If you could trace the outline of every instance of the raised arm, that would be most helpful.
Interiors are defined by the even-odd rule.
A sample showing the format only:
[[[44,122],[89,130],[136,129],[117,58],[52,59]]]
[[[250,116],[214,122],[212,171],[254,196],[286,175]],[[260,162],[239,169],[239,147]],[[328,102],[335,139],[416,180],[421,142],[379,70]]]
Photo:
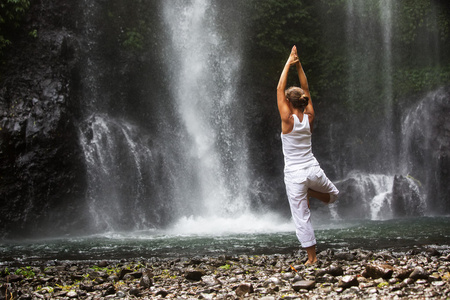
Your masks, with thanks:
[[[277,100],[278,108],[280,115],[282,123],[282,132],[286,132],[290,131],[288,127],[292,127],[289,121],[291,117],[292,112],[288,100],[286,99],[285,92],[287,83],[288,73],[291,66],[299,62],[297,55],[296,47],[294,46],[291,51],[290,55],[284,67],[279,80],[277,88]]]
[[[308,84],[307,78],[300,61],[296,62],[296,66],[300,83],[300,87],[302,88],[306,95],[309,99],[308,105],[306,107],[303,114],[307,114],[309,116],[309,120],[311,131],[313,130],[313,123],[315,116],[314,110],[312,102]]]

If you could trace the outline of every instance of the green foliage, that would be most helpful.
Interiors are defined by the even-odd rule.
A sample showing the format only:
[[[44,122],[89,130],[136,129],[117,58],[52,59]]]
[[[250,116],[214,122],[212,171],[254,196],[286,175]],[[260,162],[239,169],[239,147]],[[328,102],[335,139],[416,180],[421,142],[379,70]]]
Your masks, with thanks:
[[[107,6],[105,10],[105,20],[108,24],[107,29],[105,33],[108,40],[111,44],[111,49],[120,50],[125,50],[132,53],[139,53],[149,49],[152,41],[150,38],[154,28],[154,24],[158,22],[154,15],[155,11],[152,9],[155,4],[151,2],[136,0],[129,1],[115,0],[107,1]],[[120,47],[116,47],[118,42]]]
[[[110,267],[112,268],[104,267],[92,266],[92,269],[96,271],[99,271],[104,272],[109,275],[116,274],[118,274],[120,272],[120,268],[118,267]],[[129,269],[131,269],[131,267],[129,266],[126,267]],[[88,273],[87,275],[89,275]]]
[[[144,46],[144,38],[142,34],[135,28],[131,28],[133,29],[128,29],[125,34],[126,37],[122,44],[123,46],[133,50],[143,50]]]
[[[29,32],[29,36],[34,37],[32,38],[37,38],[37,30],[35,29]]]
[[[297,45],[302,63],[307,75],[313,98],[319,106],[321,100],[337,101],[347,113],[369,113],[375,116],[383,112],[382,106],[388,101],[391,103],[417,92],[422,92],[450,82],[450,56],[448,51],[437,49],[449,49],[450,12],[447,5],[427,0],[395,1],[390,2],[388,7],[382,5],[380,0],[354,1],[344,0],[294,1],[268,0],[258,1],[248,1],[248,7],[253,13],[251,17],[251,63],[249,67],[256,70],[261,86],[275,87],[282,67],[292,46]],[[297,78],[290,72],[288,85],[297,84]]]
[[[227,264],[224,265],[219,267],[221,269],[225,270],[229,270],[231,267],[231,265]]]
[[[18,268],[15,272],[16,275],[21,275],[25,277],[26,278],[31,278],[35,277],[35,273],[32,268],[33,267],[28,266],[24,268]]]
[[[0,56],[3,49],[11,44],[11,31],[19,27],[21,23],[20,23],[23,17],[27,11],[30,5],[30,0],[0,0]]]
[[[450,81],[450,66],[448,65],[446,66],[428,66],[424,67],[410,66],[397,70],[394,75],[394,80],[398,97],[402,97],[409,94],[414,93],[420,92],[432,89],[442,85],[448,84]]]

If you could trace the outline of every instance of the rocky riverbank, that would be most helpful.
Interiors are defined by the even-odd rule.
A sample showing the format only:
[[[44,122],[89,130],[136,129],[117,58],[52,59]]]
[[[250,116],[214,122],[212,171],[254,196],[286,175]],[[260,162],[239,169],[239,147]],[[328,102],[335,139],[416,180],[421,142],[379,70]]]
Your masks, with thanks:
[[[398,252],[394,250],[372,251],[358,249],[335,253],[331,250],[323,251],[318,254],[319,262],[312,266],[306,267],[302,264],[306,259],[302,253],[248,256],[247,255],[166,259],[153,258],[130,261],[58,261],[34,262],[27,265],[12,263],[8,266],[3,266],[1,272],[1,299],[196,299],[346,299],[354,298],[387,299],[407,299],[446,298],[450,293],[450,248],[438,249],[429,247],[422,250],[412,250],[408,252]]]

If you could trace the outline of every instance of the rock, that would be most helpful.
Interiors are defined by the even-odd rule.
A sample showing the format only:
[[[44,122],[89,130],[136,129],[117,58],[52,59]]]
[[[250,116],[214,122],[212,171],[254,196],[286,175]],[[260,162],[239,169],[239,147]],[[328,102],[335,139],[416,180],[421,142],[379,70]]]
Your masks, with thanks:
[[[339,280],[338,287],[345,288],[343,289],[349,288],[353,286],[358,286],[359,284],[358,280],[357,280],[356,276],[351,275],[348,275],[344,276]]]
[[[282,283],[280,279],[276,277],[271,277],[270,278],[269,277],[267,281],[268,285],[270,283],[272,283],[276,285],[280,285]]]
[[[413,271],[413,269],[397,269],[396,272],[397,273],[396,276],[397,277],[400,279],[405,280],[403,279],[408,278]]]
[[[253,285],[250,283],[241,283],[237,288],[235,292],[237,296],[242,297],[247,294],[253,293],[254,292]]]
[[[436,281],[440,281],[441,279],[440,275],[437,273],[432,273],[434,274],[429,275],[428,280],[431,282]]]
[[[355,255],[354,255],[351,253],[346,252],[342,252],[340,253],[336,253],[334,256],[334,258],[338,260],[353,261],[355,259]]]
[[[77,298],[78,296],[77,292],[72,290],[66,293],[67,297],[72,298]]]
[[[216,276],[210,275],[212,276],[203,276],[201,279],[206,285],[211,286],[217,285],[219,283],[215,277]]]
[[[116,297],[119,298],[125,298],[126,296],[126,295],[123,291],[119,291],[116,293]]]
[[[424,279],[428,279],[428,275],[426,271],[421,267],[416,267],[410,275],[409,278],[414,279],[412,280]]]
[[[83,282],[81,283],[80,284],[80,289],[85,291],[88,292],[92,292],[93,290],[93,286],[91,282]]]
[[[428,248],[426,251],[426,253],[430,256],[439,256],[441,255],[439,251],[437,249],[433,248]]]
[[[302,289],[309,290],[313,289],[315,286],[315,281],[309,280],[303,280],[295,282],[292,286],[292,288],[297,292]]]
[[[148,275],[143,275],[140,280],[139,283],[140,287],[145,288],[150,288],[148,287],[152,286],[152,282],[150,278],[149,279]]]
[[[138,289],[133,287],[133,288],[130,289],[129,292],[130,295],[138,297],[141,295],[141,291]]]
[[[442,275],[442,280],[449,282],[450,282],[450,272],[447,272]]]
[[[162,296],[160,297],[165,298],[168,294],[168,292],[164,290],[160,290],[154,295],[158,296]]]
[[[400,217],[423,216],[425,208],[420,194],[419,187],[414,180],[411,179],[402,175],[395,175],[394,178],[392,198],[392,204],[391,204],[394,217]]]
[[[119,276],[118,276],[120,280],[122,280],[126,274],[134,273],[133,272],[133,270],[125,268],[122,268],[119,273]]]
[[[326,274],[328,274],[328,270],[324,268],[320,269],[317,269],[315,273],[316,278],[317,277],[321,277],[325,275]]]
[[[104,291],[103,296],[112,295],[116,293],[116,290],[114,286],[113,285],[109,285],[111,286],[108,286],[106,290]]]
[[[114,282],[118,282],[120,280],[118,276],[114,274],[115,275],[111,275],[107,277],[107,281]]]
[[[327,273],[333,276],[339,276],[343,275],[344,272],[342,267],[338,265],[333,264],[328,268],[327,269]]]
[[[393,260],[394,258],[394,257],[391,252],[387,251],[384,251],[380,252],[375,256],[380,257],[384,260]]]
[[[11,274],[6,277],[6,281],[11,283],[16,282],[18,282],[22,280],[24,276],[15,274]]]
[[[122,279],[122,280],[127,281],[129,281],[135,279],[134,276],[133,276],[130,274],[125,274]]]
[[[443,281],[434,281],[433,283],[432,281],[432,286],[441,287],[445,285],[447,283]]]
[[[378,278],[388,279],[392,277],[393,271],[393,267],[389,265],[366,265],[365,270],[362,275],[367,278],[377,279]]]
[[[102,268],[106,268],[108,266],[108,262],[106,261],[101,261],[98,263],[98,267]]]
[[[200,281],[202,278],[206,273],[206,272],[200,269],[190,269],[186,271],[185,278],[189,280]]]
[[[137,279],[142,277],[143,273],[139,271],[137,272],[133,272],[129,273],[130,277],[131,275],[132,277]]]

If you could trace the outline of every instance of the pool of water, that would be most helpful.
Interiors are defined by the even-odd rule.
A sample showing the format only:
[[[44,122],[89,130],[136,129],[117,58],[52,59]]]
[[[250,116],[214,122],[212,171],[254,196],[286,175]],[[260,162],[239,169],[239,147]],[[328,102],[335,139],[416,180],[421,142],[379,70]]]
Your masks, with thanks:
[[[261,232],[254,232],[210,234],[176,234],[153,230],[122,233],[118,232],[76,237],[70,236],[48,239],[13,241],[1,241],[0,246],[1,263],[6,264],[12,262],[29,262],[39,260],[77,260],[132,259],[158,257],[163,258],[186,257],[210,255],[238,255],[243,254],[252,255],[263,254],[288,253],[300,249],[292,225],[292,230],[265,233]],[[319,251],[330,249],[338,250],[359,248],[371,250],[393,248],[401,251],[416,247],[432,245],[436,247],[448,247],[450,243],[450,217],[425,217],[421,218],[381,221],[334,221],[326,225],[316,225],[316,232]]]

